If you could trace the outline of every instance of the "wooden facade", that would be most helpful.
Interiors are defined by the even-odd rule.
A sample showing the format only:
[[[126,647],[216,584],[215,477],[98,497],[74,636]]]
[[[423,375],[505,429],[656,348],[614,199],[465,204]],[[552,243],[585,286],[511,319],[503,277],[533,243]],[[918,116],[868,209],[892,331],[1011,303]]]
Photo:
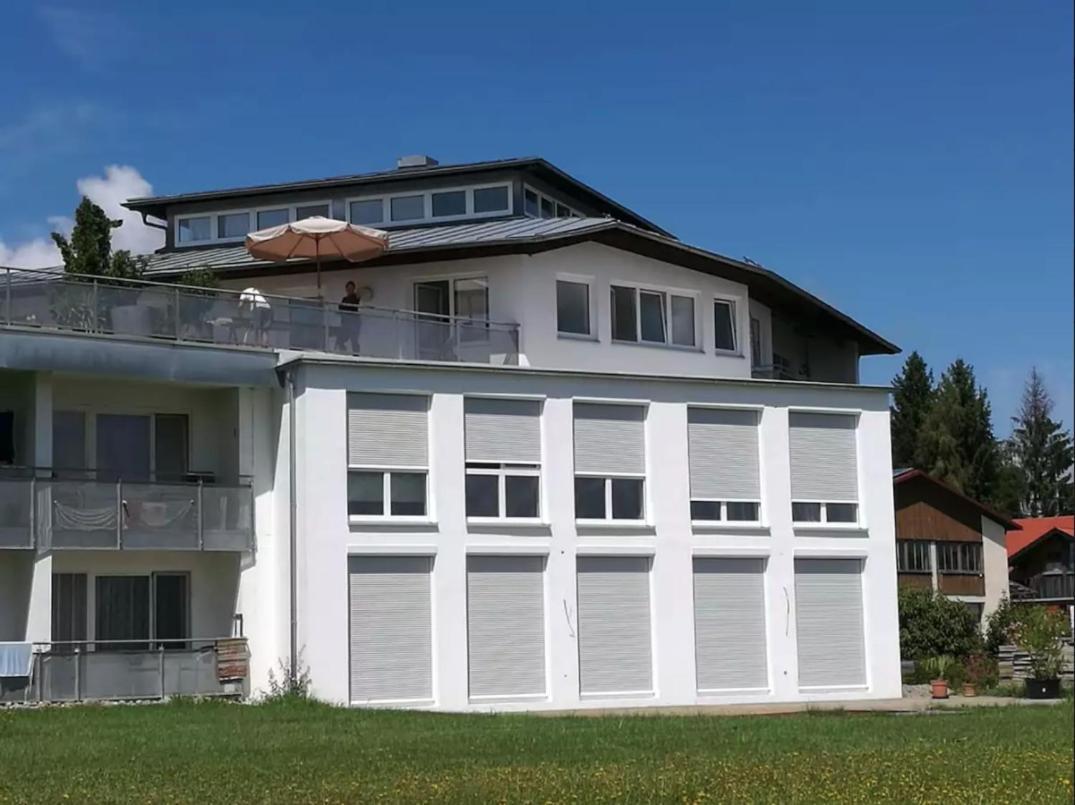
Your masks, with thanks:
[[[940,542],[982,542],[981,523],[982,512],[979,506],[925,477],[916,477],[895,485],[894,491],[896,540],[920,540]]]
[[[938,578],[939,591],[946,595],[969,596],[984,596],[985,592],[984,575],[958,574],[951,574],[939,573]]]
[[[932,589],[932,578],[930,573],[898,573],[898,582],[899,586],[913,588],[923,589],[927,590]]]

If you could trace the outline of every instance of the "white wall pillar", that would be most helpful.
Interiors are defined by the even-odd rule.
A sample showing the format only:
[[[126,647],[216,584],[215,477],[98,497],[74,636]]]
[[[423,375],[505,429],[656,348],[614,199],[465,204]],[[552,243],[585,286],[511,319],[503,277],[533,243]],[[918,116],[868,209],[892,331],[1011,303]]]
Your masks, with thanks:
[[[983,565],[985,596],[983,611],[983,619],[995,611],[1003,597],[1008,594],[1008,557],[1006,547],[1006,532],[1003,525],[983,515],[980,520],[983,538]]]
[[[49,642],[51,638],[52,588],[52,570],[53,560],[51,555],[45,555],[38,558],[33,564],[25,640],[35,642]]]
[[[51,373],[38,372],[34,374],[32,404],[33,438],[31,452],[31,459],[34,466],[47,468],[52,466],[53,446],[52,434],[53,404],[53,386]]]

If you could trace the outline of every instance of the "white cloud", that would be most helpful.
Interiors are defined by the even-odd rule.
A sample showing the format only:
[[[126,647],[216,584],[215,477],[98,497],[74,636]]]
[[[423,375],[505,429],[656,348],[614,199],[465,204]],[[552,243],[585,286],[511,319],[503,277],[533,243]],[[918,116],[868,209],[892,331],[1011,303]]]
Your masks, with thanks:
[[[151,252],[163,245],[163,233],[142,223],[140,215],[122,207],[120,203],[132,197],[152,195],[152,187],[135,167],[123,165],[108,165],[103,176],[88,176],[79,179],[76,184],[79,194],[88,198],[101,207],[110,218],[121,220],[123,224],[112,231],[113,250],[127,249],[138,255]],[[8,245],[0,239],[0,265],[26,268],[54,266],[61,262],[59,252],[50,238],[35,238],[25,242]],[[74,222],[69,216],[55,215],[47,219],[53,231],[69,234]]]

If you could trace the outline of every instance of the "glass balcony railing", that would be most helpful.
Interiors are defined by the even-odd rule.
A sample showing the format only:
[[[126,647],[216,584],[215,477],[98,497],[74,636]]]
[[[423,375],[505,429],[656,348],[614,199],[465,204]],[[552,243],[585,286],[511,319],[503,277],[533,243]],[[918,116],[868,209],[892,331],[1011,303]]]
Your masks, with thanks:
[[[0,549],[36,548],[41,551],[73,549],[135,549],[213,551],[245,551],[254,549],[253,494],[249,484],[198,483],[41,477],[39,472],[23,478],[0,477]]]
[[[5,269],[0,276],[0,326],[47,329],[189,343],[269,349],[308,350],[375,358],[515,365],[519,359],[519,326],[515,324],[362,305],[356,310],[340,310],[338,303],[218,289],[202,289],[169,284],[72,275],[20,269]]]

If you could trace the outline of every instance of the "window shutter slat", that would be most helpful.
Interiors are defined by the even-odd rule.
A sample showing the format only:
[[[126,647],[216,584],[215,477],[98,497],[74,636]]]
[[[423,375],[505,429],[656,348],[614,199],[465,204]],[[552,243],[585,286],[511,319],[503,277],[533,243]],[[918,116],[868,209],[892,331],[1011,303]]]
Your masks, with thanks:
[[[350,610],[350,699],[356,702],[391,700],[427,700],[432,698],[431,569],[432,560],[428,557],[379,556],[349,558]]]
[[[866,683],[862,590],[862,562],[856,559],[796,559],[795,564],[795,598],[800,686],[858,686]]]
[[[695,558],[694,563],[694,596],[697,684],[698,692],[733,689],[768,688],[768,682],[764,588],[764,560],[740,558]]]
[[[692,498],[707,498],[723,500],[760,500],[758,422],[757,413],[753,411],[721,409],[689,408],[688,413],[688,433],[690,480],[690,493]]]
[[[424,396],[357,393],[348,395],[348,461],[351,466],[388,466],[414,468],[426,468],[428,464],[428,420],[429,398]]]
[[[574,432],[575,472],[580,473],[591,473],[612,476],[622,474],[645,474],[644,441],[644,408],[635,406],[586,403],[574,405]]]
[[[504,696],[539,695],[546,693],[544,633],[544,601],[543,558],[528,556],[489,556],[468,558],[467,595],[469,690],[471,696]]]
[[[649,559],[644,557],[579,557],[577,562],[580,689],[582,693],[652,692],[652,670],[649,577]]]
[[[790,453],[792,496],[794,500],[858,502],[856,432],[856,417],[849,415],[792,412],[790,416]]]
[[[540,429],[540,403],[536,401],[496,399],[466,398],[465,403],[465,436],[466,460],[475,462],[522,463],[538,464],[541,460]]]

